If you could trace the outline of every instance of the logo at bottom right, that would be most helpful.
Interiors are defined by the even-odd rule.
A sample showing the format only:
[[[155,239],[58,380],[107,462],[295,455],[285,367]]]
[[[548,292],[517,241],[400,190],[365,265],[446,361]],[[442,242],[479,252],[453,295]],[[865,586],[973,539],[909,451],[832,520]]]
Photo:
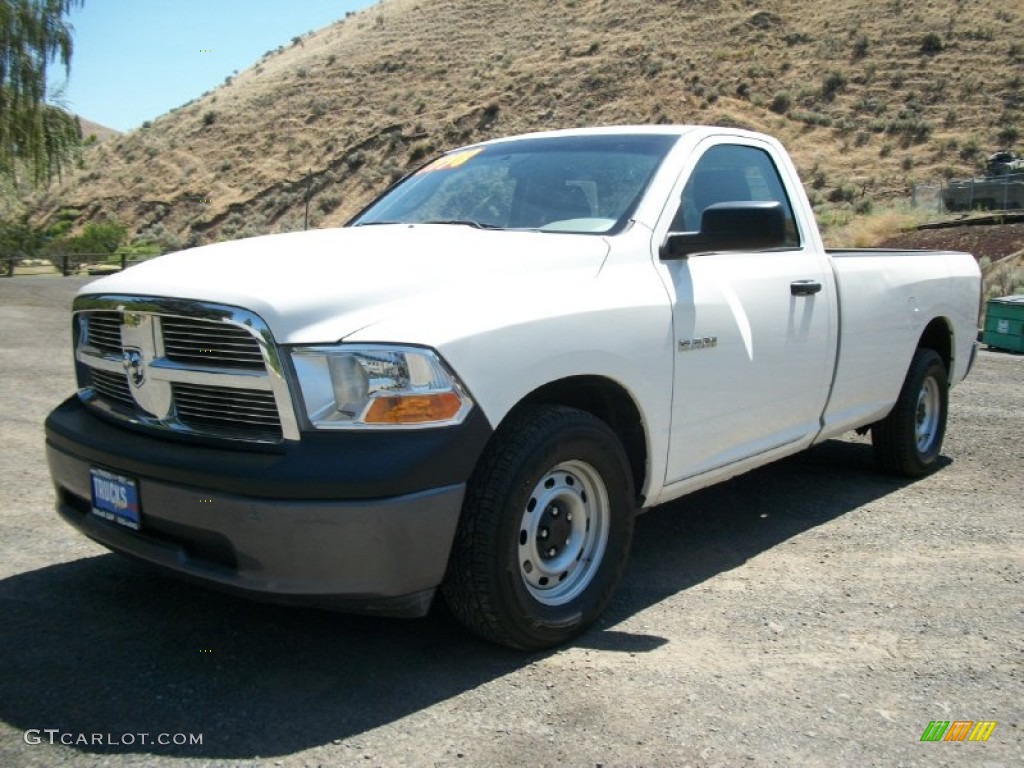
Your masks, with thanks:
[[[919,741],[987,741],[997,724],[997,721],[930,721],[921,736]]]

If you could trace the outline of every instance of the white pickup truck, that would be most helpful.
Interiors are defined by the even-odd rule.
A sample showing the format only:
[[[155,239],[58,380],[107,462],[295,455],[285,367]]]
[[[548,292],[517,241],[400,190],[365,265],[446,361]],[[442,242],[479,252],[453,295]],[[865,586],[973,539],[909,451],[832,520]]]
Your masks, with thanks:
[[[948,390],[967,375],[974,357],[981,277],[973,257],[959,252],[826,251],[792,162],[778,142],[762,134],[715,127],[651,126],[569,130],[490,141],[446,153],[397,183],[344,227],[228,242],[168,255],[85,285],[73,304],[77,393],[54,410],[46,423],[48,457],[60,516],[97,542],[185,576],[252,596],[389,615],[422,616],[440,589],[457,618],[485,638],[519,648],[551,647],[586,629],[604,610],[626,566],[636,513],[853,430],[870,430],[881,469],[916,476],[935,468],[946,425]]]

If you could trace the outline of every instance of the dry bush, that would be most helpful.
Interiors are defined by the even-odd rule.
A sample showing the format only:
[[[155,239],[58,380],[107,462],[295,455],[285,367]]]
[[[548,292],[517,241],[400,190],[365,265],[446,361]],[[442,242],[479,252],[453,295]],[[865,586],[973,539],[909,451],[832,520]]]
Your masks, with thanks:
[[[875,247],[901,233],[913,229],[926,220],[927,216],[924,212],[904,207],[889,207],[863,215],[855,216],[846,222],[825,229],[821,235],[829,247],[849,247],[864,248]]]
[[[986,263],[987,259],[981,259],[985,299],[1013,295],[1024,295],[1024,250],[994,263]]]

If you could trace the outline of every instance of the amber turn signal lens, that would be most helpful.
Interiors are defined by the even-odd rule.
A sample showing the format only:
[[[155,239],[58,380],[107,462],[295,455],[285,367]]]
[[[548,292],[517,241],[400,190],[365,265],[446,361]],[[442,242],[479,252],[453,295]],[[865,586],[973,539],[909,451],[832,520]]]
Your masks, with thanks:
[[[364,422],[370,424],[418,424],[432,422],[442,422],[451,419],[458,413],[462,403],[458,395],[452,392],[443,392],[434,394],[395,396],[387,396],[375,398],[364,416]]]

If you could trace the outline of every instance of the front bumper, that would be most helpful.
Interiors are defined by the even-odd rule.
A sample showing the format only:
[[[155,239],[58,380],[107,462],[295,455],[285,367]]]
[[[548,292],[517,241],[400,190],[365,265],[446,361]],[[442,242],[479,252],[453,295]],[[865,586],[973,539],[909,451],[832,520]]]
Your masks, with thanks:
[[[47,455],[60,515],[81,532],[110,549],[142,559],[195,581],[275,602],[313,605],[363,613],[414,616],[426,613],[445,570],[469,473],[491,430],[481,416],[457,428],[390,436],[397,447],[360,439],[364,451],[355,453],[346,442],[361,437],[336,435],[336,450],[326,450],[314,441],[271,453],[173,442],[123,429],[99,419],[73,397],[57,408],[47,420]],[[137,479],[141,512],[141,529],[137,532],[91,514],[90,468],[95,466]],[[393,461],[381,463],[381,453],[390,453]]]

